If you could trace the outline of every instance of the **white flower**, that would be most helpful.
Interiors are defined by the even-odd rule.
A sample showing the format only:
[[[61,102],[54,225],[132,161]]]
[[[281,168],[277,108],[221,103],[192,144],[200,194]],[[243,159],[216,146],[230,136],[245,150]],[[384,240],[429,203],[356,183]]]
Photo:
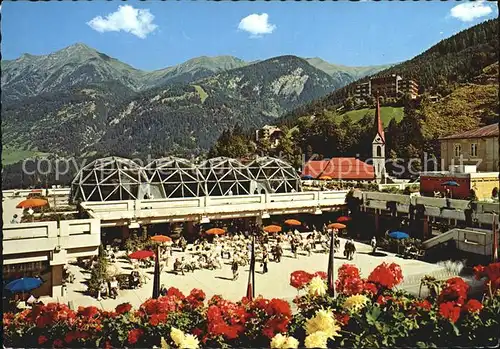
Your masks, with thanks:
[[[179,347],[183,349],[195,349],[199,348],[199,341],[196,336],[195,336],[191,334],[186,334],[188,335],[185,335],[184,339]]]
[[[327,344],[328,336],[327,334],[321,331],[317,331],[307,336],[304,343],[307,349],[308,348],[327,348]]]
[[[286,343],[285,343],[283,348],[290,349],[297,349],[299,346],[299,341],[295,338],[292,336],[288,337],[287,338]]]
[[[170,335],[176,346],[181,347],[181,345],[184,341],[186,336],[185,336],[184,332],[176,328],[172,327],[171,330]]]
[[[285,336],[280,333],[277,333],[272,339],[270,345],[271,349],[294,349],[298,348],[299,344],[299,341],[295,338],[290,336],[290,337]]]
[[[335,336],[340,336],[339,331],[341,329],[333,315],[332,311],[321,309],[316,312],[316,315],[312,318],[307,320],[305,326],[306,333],[309,335],[319,331],[325,333],[329,339]]]
[[[327,290],[327,286],[325,282],[321,277],[317,276],[316,275],[309,283],[307,287],[308,287],[308,293],[312,296],[322,296],[326,294]]]
[[[284,344],[286,343],[287,339],[287,338],[280,333],[278,333],[273,337],[271,341],[270,346],[273,349],[279,349],[284,348]]]

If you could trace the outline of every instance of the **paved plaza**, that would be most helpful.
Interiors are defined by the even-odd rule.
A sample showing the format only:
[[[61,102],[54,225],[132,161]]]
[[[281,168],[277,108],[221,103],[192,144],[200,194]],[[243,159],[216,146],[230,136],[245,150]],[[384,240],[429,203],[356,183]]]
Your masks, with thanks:
[[[234,301],[239,300],[245,295],[248,275],[249,266],[239,268],[240,275],[238,280],[233,281],[229,260],[224,260],[223,268],[218,270],[197,270],[193,272],[187,272],[183,275],[176,275],[172,273],[172,261],[186,254],[179,251],[174,251],[174,255],[170,262],[170,266],[161,272],[161,283],[168,287],[175,287],[186,293],[195,288],[201,289],[210,297],[217,294]],[[328,263],[328,253],[314,253],[309,257],[302,252],[296,260],[289,249],[285,248],[283,257],[280,263],[270,262],[268,274],[261,274],[262,269],[257,261],[255,281],[256,295],[261,295],[267,298],[282,298],[290,301],[297,295],[297,291],[289,285],[290,273],[296,270],[304,270],[309,272],[322,271],[326,272]],[[418,289],[418,280],[424,275],[429,274],[437,276],[443,275],[445,271],[442,267],[420,261],[403,259],[391,253],[383,252],[383,256],[370,256],[371,246],[356,242],[357,252],[353,261],[347,261],[343,256],[343,248],[345,240],[341,238],[341,249],[336,255],[335,272],[343,263],[353,263],[360,268],[362,276],[366,277],[377,265],[383,262],[396,262],[402,266],[403,273],[407,281],[403,287],[410,289]],[[153,267],[140,269],[142,273],[148,280],[141,288],[134,290],[120,290],[118,299],[107,298],[99,301],[95,298],[85,294],[87,287],[83,281],[91,277],[89,273],[74,265],[70,265],[69,269],[75,276],[75,282],[68,284],[66,297],[57,297],[56,301],[67,303],[71,300],[75,307],[93,305],[109,310],[124,302],[128,302],[136,307],[152,296],[153,280]],[[115,264],[120,274],[129,274],[133,267],[125,258],[118,258]]]

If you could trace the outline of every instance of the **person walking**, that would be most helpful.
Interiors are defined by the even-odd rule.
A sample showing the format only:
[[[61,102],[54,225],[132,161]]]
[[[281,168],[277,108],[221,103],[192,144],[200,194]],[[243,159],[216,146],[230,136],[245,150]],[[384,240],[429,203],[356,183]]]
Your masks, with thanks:
[[[374,254],[376,252],[377,244],[376,238],[374,235],[371,240],[371,243],[370,244],[372,248],[372,253]]]
[[[19,224],[20,222],[20,220],[17,214],[14,214],[12,219],[10,223],[13,224]]]
[[[233,281],[237,280],[239,275],[238,271],[239,267],[238,263],[236,259],[237,258],[233,258],[232,267],[231,267],[233,275]]]
[[[262,262],[263,272],[264,274],[268,272],[268,268],[269,256],[267,251],[265,250],[264,249]]]

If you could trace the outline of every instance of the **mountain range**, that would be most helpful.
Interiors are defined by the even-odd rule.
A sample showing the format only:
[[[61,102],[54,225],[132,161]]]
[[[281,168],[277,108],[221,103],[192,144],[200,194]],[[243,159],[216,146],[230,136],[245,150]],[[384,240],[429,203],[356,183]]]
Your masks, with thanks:
[[[36,151],[67,156],[78,156],[120,154],[126,156],[149,153],[153,155],[199,153],[208,149],[224,129],[239,124],[245,129],[257,127],[273,121],[292,110],[362,77],[384,69],[389,66],[363,67],[349,67],[331,64],[318,58],[301,58],[294,56],[281,56],[254,62],[246,62],[233,56],[203,57],[194,58],[176,66],[149,72],[139,70],[82,44],[76,44],[48,55],[38,56],[26,54],[17,59],[2,61],[2,111],[3,145],[13,151]]]

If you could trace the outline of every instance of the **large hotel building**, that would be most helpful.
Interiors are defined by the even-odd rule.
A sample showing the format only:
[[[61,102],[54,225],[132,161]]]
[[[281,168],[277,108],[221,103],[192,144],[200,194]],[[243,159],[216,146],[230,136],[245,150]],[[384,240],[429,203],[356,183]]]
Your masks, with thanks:
[[[368,82],[357,85],[355,96],[360,97],[373,96],[377,95],[388,97],[396,98],[401,95],[408,94],[413,98],[418,97],[418,85],[413,79],[403,79],[401,76],[393,74],[393,75],[378,77],[370,79]]]

